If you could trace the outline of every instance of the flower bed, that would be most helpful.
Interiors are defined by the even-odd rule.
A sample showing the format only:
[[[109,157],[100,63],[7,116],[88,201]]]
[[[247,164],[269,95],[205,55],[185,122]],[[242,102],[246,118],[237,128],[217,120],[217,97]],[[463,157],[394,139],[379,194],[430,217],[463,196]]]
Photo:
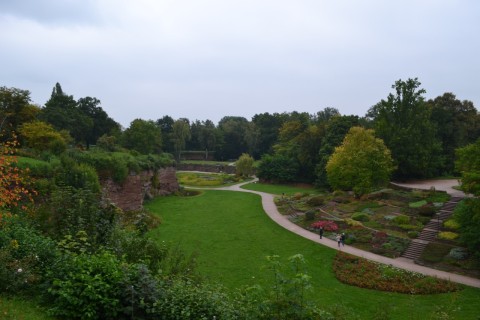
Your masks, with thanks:
[[[452,282],[404,270],[374,262],[358,257],[341,252],[338,252],[333,263],[334,274],[338,280],[344,283],[358,287],[384,291],[412,294],[431,294],[453,292],[460,290],[461,286]]]

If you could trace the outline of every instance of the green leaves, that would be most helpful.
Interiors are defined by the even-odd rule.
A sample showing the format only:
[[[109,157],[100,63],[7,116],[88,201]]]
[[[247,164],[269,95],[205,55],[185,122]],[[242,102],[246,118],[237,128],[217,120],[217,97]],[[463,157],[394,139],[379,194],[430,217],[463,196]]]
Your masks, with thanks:
[[[328,180],[331,186],[338,190],[353,190],[358,197],[373,190],[387,183],[394,168],[392,159],[389,151],[385,146],[382,140],[375,138],[373,130],[369,130],[359,127],[352,127],[346,136],[341,146],[335,148],[335,152],[330,158],[326,167]]]

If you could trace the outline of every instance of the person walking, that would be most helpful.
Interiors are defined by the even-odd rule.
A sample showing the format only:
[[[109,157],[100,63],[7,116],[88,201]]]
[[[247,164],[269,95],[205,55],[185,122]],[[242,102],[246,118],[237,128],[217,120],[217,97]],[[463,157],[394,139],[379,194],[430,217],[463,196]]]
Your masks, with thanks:
[[[341,243],[341,235],[338,233],[337,233],[335,238],[338,244],[338,247],[340,247]]]
[[[340,237],[340,241],[342,246],[346,245],[345,244],[345,242],[346,238],[345,233],[342,233]]]
[[[319,231],[319,235],[320,239],[322,239],[324,230],[322,226],[320,226]]]

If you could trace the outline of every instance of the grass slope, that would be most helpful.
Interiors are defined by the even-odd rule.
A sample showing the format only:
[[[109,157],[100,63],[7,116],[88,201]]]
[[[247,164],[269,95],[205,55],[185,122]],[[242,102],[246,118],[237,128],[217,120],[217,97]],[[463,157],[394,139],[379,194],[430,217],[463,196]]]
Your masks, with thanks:
[[[344,285],[335,279],[331,268],[335,251],[297,236],[282,228],[269,219],[262,209],[259,196],[252,194],[228,191],[206,191],[202,194],[194,197],[168,197],[158,198],[147,205],[148,209],[158,214],[162,220],[161,226],[151,232],[151,236],[159,241],[178,243],[187,252],[195,252],[199,254],[198,261],[200,271],[212,280],[217,281],[232,289],[255,283],[267,286],[272,283],[270,273],[262,267],[266,265],[265,256],[275,254],[279,255],[285,261],[287,257],[300,252],[308,262],[309,273],[312,278],[313,290],[310,295],[320,306],[327,308],[340,304],[355,311],[362,319],[370,319],[386,312],[393,319],[436,319],[434,313],[440,309],[455,308],[454,319],[476,319],[480,313],[480,289],[467,288],[459,293],[419,296],[381,292]]]

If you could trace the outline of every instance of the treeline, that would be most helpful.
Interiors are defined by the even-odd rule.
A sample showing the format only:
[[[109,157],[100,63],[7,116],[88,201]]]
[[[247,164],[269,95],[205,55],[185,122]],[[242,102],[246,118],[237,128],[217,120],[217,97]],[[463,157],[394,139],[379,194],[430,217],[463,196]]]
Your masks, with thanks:
[[[28,91],[14,88],[0,87],[0,123],[3,128],[18,131],[23,145],[39,151],[61,152],[71,144],[86,148],[94,144],[98,147],[110,151],[126,148],[142,154],[172,153],[179,162],[183,151],[203,151],[206,157],[214,155],[215,160],[237,160],[241,154],[247,153],[257,160],[262,158],[280,169],[269,176],[272,180],[314,182],[322,187],[328,184],[325,168],[330,157],[352,127],[358,126],[374,130],[376,137],[382,139],[392,155],[396,170],[392,173],[395,179],[427,178],[437,176],[455,175],[455,150],[475,142],[480,136],[480,116],[473,103],[467,100],[460,100],[452,93],[446,93],[434,99],[425,100],[425,91],[417,79],[397,80],[392,86],[393,92],[370,108],[365,116],[343,115],[335,108],[326,108],[314,114],[303,112],[277,113],[258,113],[249,120],[236,116],[225,116],[216,125],[210,120],[190,120],[185,118],[175,119],[167,115],[155,120],[134,119],[125,130],[103,110],[97,98],[87,97],[76,100],[62,91],[61,85],[57,83],[50,98],[43,108],[32,105]]]
[[[97,98],[87,97],[76,100],[57,84],[44,107],[33,106],[28,90],[0,87],[0,236],[0,293],[25,294],[39,298],[53,316],[74,319],[179,319],[187,312],[194,319],[218,317],[224,319],[321,319],[334,317],[312,305],[308,308],[302,291],[309,285],[294,278],[275,276],[274,290],[246,290],[230,294],[223,289],[204,282],[194,270],[194,259],[187,257],[177,248],[155,243],[144,234],[159,221],[146,212],[122,212],[102,196],[100,180],[104,174],[120,182],[132,170],[158,168],[171,162],[171,157],[159,156],[163,152],[173,153],[178,162],[184,149],[213,152],[218,160],[236,159],[246,153],[261,161],[258,171],[270,180],[315,182],[321,186],[331,182],[339,188],[351,187],[359,194],[387,179],[392,169],[397,178],[421,178],[461,171],[464,190],[479,196],[480,123],[479,114],[471,102],[458,100],[451,92],[426,102],[419,82],[415,78],[393,84],[394,91],[370,109],[364,117],[342,115],[335,108],[326,108],[312,115],[304,112],[256,114],[251,120],[240,117],[225,116],[216,126],[212,121],[177,119],[165,116],[155,121],[137,119],[124,129],[102,109]],[[467,200],[457,216],[462,240],[472,252],[478,254],[479,197]],[[18,139],[21,143],[22,161],[30,161],[27,171],[13,155],[18,151]],[[357,159],[351,175],[343,179],[351,159]],[[362,167],[362,173],[376,172],[368,177],[357,174]],[[94,146],[96,152],[86,152]],[[362,153],[362,157],[350,157]]]

